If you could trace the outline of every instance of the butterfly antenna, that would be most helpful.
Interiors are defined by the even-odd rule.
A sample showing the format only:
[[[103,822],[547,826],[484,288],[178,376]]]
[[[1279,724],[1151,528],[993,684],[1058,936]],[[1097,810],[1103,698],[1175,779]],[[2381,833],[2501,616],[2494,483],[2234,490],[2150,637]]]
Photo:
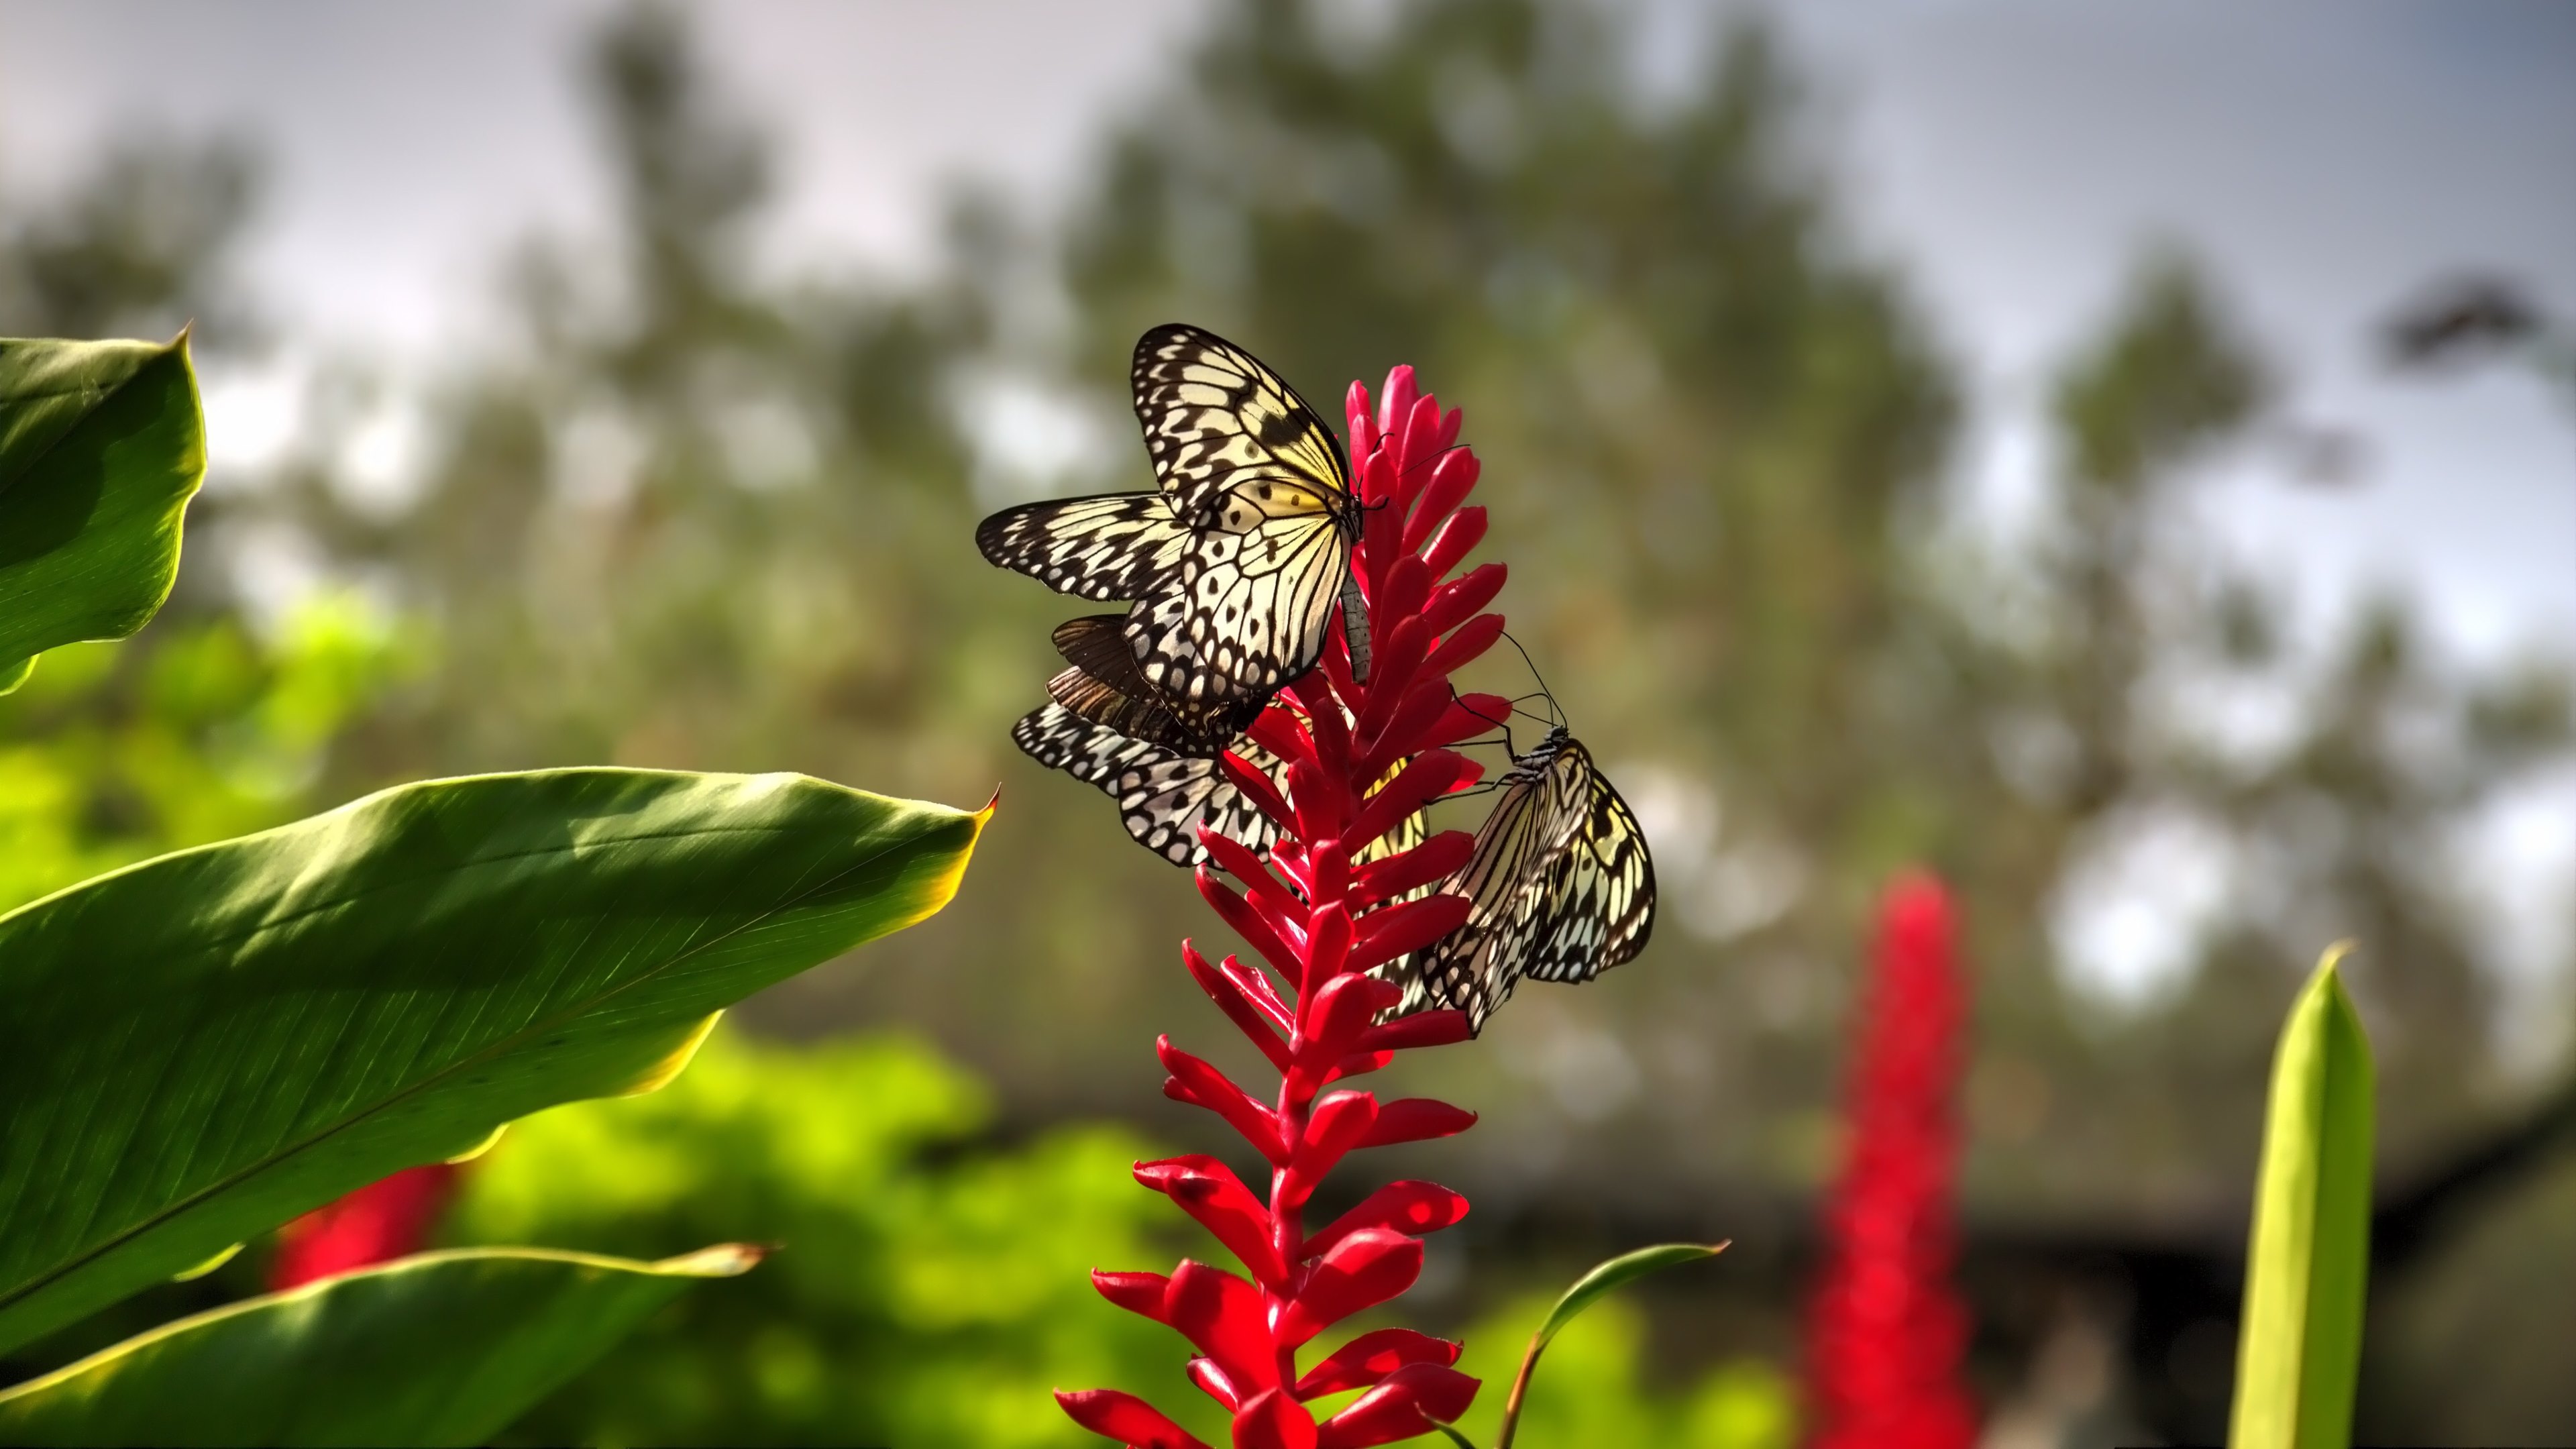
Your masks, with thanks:
[[[1546,720],[1552,727],[1562,727],[1565,722],[1562,709],[1525,647],[1507,630],[1502,630],[1501,635],[1520,655],[1533,678],[1538,684],[1538,694],[1546,698],[1550,713]]]

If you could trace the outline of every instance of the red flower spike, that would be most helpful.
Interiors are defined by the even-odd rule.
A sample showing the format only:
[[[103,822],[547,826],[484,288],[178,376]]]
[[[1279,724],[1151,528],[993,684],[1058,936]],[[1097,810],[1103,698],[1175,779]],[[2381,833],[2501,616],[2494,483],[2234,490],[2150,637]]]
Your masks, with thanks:
[[[1481,1382],[1446,1366],[1426,1363],[1406,1366],[1389,1375],[1382,1383],[1327,1421],[1318,1437],[1318,1449],[1366,1449],[1431,1432],[1434,1424],[1452,1422],[1470,1407]]]
[[[1466,774],[1469,762],[1462,756],[1444,749],[1418,753],[1359,810],[1343,839],[1362,850],[1429,804],[1447,795],[1457,780]]]
[[[1185,1366],[1185,1372],[1193,1384],[1221,1404],[1230,1412],[1237,1410],[1247,1396],[1233,1384],[1213,1361],[1203,1356],[1191,1358]]]
[[[1504,564],[1495,562],[1482,565],[1434,590],[1421,615],[1427,627],[1437,634],[1444,634],[1477,613],[1483,612],[1499,593],[1508,575]]]
[[[1345,1091],[1320,1099],[1306,1130],[1274,1184],[1274,1206],[1286,1209],[1302,1209],[1322,1177],[1345,1155],[1366,1140],[1375,1125],[1379,1105],[1372,1093]]]
[[[1472,452],[1446,452],[1434,469],[1428,486],[1408,520],[1402,546],[1410,555],[1421,556],[1425,543],[1452,513],[1478,480],[1480,465]]]
[[[1169,1322],[1164,1307],[1170,1280],[1165,1274],[1146,1272],[1112,1272],[1095,1269],[1091,1276],[1094,1287],[1103,1297],[1115,1305],[1159,1322]]]
[[[1321,986],[1309,1018],[1316,1023],[1310,1040],[1314,1046],[1338,1055],[1371,1026],[1377,1015],[1400,1000],[1403,990],[1395,984],[1359,974],[1343,974]]]
[[[1262,1291],[1240,1277],[1198,1262],[1185,1260],[1174,1272],[1166,1298],[1167,1321],[1214,1363],[1240,1392],[1255,1392],[1279,1384],[1279,1359],[1273,1351]]]
[[[1465,922],[1472,905],[1466,898],[1452,895],[1434,895],[1381,908],[1364,918],[1364,933],[1349,955],[1350,970],[1369,971],[1447,936]]]
[[[1278,1030],[1286,1021],[1284,1013],[1275,1021],[1241,985],[1207,962],[1185,941],[1184,963],[1201,990],[1225,1012],[1247,1039],[1263,1052],[1277,1070],[1286,1071],[1294,1058]]]
[[[1157,1040],[1158,1055],[1169,1073],[1164,1089],[1167,1096],[1208,1109],[1221,1117],[1241,1135],[1277,1163],[1284,1166],[1288,1155],[1279,1137],[1276,1120],[1271,1111],[1250,1097],[1209,1063],[1175,1047],[1164,1037]]]
[[[1218,766],[1227,777],[1278,829],[1294,831],[1295,813],[1275,784],[1267,775],[1248,764],[1237,754],[1229,752],[1219,757]]]
[[[1442,675],[1453,673],[1486,653],[1504,632],[1505,620],[1500,614],[1485,613],[1473,617],[1463,624],[1437,647],[1423,665],[1427,672]]]
[[[1464,866],[1473,855],[1474,837],[1469,831],[1443,831],[1413,849],[1363,865],[1352,874],[1349,891],[1363,906],[1396,897],[1412,889],[1439,881]]]
[[[1094,1433],[1119,1441],[1135,1449],[1211,1449],[1142,1399],[1117,1390],[1097,1389],[1078,1391],[1055,1390],[1056,1401],[1075,1422]]]
[[[1421,555],[1434,580],[1444,580],[1456,566],[1485,536],[1489,522],[1487,510],[1479,505],[1459,510],[1441,528]]]
[[[1326,1085],[1331,1081],[1362,1075],[1381,1070],[1392,1062],[1392,1052],[1372,1050],[1345,1054],[1335,1065],[1329,1075]]]
[[[1380,1190],[1319,1234],[1306,1235],[1303,1214],[1320,1181],[1351,1151],[1461,1132],[1475,1115],[1426,1098],[1390,1102],[1329,1083],[1386,1067],[1396,1050],[1465,1040],[1464,1014],[1434,1010],[1380,1024],[1401,993],[1361,973],[1422,947],[1462,920],[1468,904],[1455,895],[1397,899],[1448,879],[1473,852],[1473,836],[1458,830],[1363,865],[1351,859],[1484,772],[1450,746],[1493,733],[1512,707],[1496,695],[1457,696],[1450,676],[1496,643],[1503,621],[1489,610],[1506,576],[1500,564],[1467,567],[1488,523],[1469,498],[1481,468],[1456,442],[1462,418],[1419,391],[1409,368],[1396,370],[1376,402],[1356,386],[1347,397],[1355,490],[1366,509],[1353,567],[1375,646],[1372,679],[1353,679],[1346,638],[1330,629],[1317,667],[1285,689],[1249,726],[1250,739],[1279,761],[1277,779],[1230,754],[1220,768],[1279,832],[1266,855],[1226,837],[1202,837],[1210,864],[1193,875],[1203,898],[1253,949],[1215,964],[1187,945],[1182,957],[1194,980],[1282,1074],[1275,1103],[1259,1100],[1201,1059],[1161,1041],[1168,1095],[1215,1111],[1273,1164],[1266,1197],[1210,1156],[1140,1164],[1136,1174],[1206,1227],[1251,1277],[1190,1263],[1173,1275],[1101,1275],[1103,1294],[1182,1330],[1197,1348],[1189,1378],[1232,1412],[1237,1449],[1354,1449],[1416,1434],[1463,1411],[1477,1386],[1453,1369],[1457,1346],[1400,1328],[1360,1337],[1288,1389],[1300,1347],[1329,1324],[1397,1296],[1419,1276],[1422,1235],[1457,1222],[1465,1200],[1431,1184],[1405,1181]],[[1096,1432],[1154,1446],[1186,1442],[1141,1399],[1104,1394],[1062,1396],[1068,1412]],[[1360,1397],[1320,1431],[1298,1395],[1355,1392]]]
[[[1342,972],[1352,950],[1354,931],[1348,911],[1337,903],[1320,907],[1310,919],[1311,935],[1308,944],[1307,976],[1301,995],[1316,992]],[[1313,1028],[1308,1026],[1306,1035],[1313,1036]]]
[[[1469,1208],[1464,1196],[1434,1183],[1406,1180],[1383,1186],[1307,1241],[1302,1252],[1307,1256],[1321,1254],[1354,1232],[1371,1228],[1384,1228],[1418,1237],[1453,1225],[1464,1218]]]
[[[1810,1396],[1815,1408],[1813,1443],[1821,1449],[1964,1449],[1978,1438],[1976,1408],[1958,1373],[1973,1325],[1947,1274],[1957,1249],[1950,1187],[1958,1144],[1953,1107],[1968,996],[1955,958],[1953,913],[1945,890],[1930,876],[1909,875],[1892,884],[1883,900],[1847,1095],[1849,1156],[1826,1210],[1827,1261],[1809,1309]]]
[[[1282,999],[1271,981],[1256,967],[1245,964],[1230,954],[1219,963],[1218,969],[1230,982],[1267,1015],[1279,1021],[1284,1029],[1293,1027],[1294,1012]]]
[[[1514,706],[1511,700],[1500,696],[1470,693],[1457,699],[1442,717],[1436,729],[1428,733],[1423,743],[1425,747],[1446,747],[1483,735],[1488,735],[1511,719]]]
[[[1431,1363],[1446,1367],[1454,1365],[1460,1353],[1460,1345],[1404,1328],[1384,1328],[1360,1335],[1324,1359],[1295,1384],[1294,1394],[1304,1400],[1374,1384],[1401,1368],[1414,1363]]]
[[[1220,1159],[1200,1154],[1138,1164],[1134,1170],[1139,1182],[1170,1197],[1204,1227],[1266,1285],[1277,1286],[1287,1278],[1287,1266],[1272,1238],[1270,1216],[1261,1202]]]
[[[1419,616],[1405,616],[1380,644],[1365,706],[1360,710],[1352,731],[1364,750],[1379,739],[1416,680],[1433,640]]]
[[[1295,816],[1295,834],[1308,843],[1338,837],[1344,824],[1347,792],[1337,787],[1322,768],[1310,759],[1291,760],[1288,770],[1288,799]]]
[[[1365,1148],[1385,1146],[1450,1136],[1468,1130],[1477,1120],[1478,1114],[1429,1098],[1407,1098],[1381,1104],[1371,1132],[1358,1146]]]
[[[1389,1229],[1361,1229],[1341,1239],[1313,1265],[1299,1294],[1279,1317],[1272,1335],[1282,1345],[1299,1346],[1343,1318],[1383,1303],[1408,1289],[1419,1275],[1424,1253],[1420,1241]]]
[[[1405,757],[1433,744],[1426,736],[1454,705],[1454,693],[1446,679],[1418,677],[1383,730],[1365,742],[1356,772],[1373,781],[1384,776]]]
[[[1232,1426],[1233,1449],[1316,1449],[1319,1431],[1311,1416],[1282,1390],[1272,1389],[1255,1396],[1238,1410]]]
[[[1412,412],[1419,393],[1415,370],[1407,363],[1391,369],[1382,390],[1376,420],[1376,430],[1382,434],[1394,434]]]
[[[1363,1050],[1379,1052],[1449,1045],[1472,1039],[1469,1016],[1463,1010],[1439,1009],[1418,1012],[1372,1028],[1360,1038],[1359,1045]]]
[[[1265,918],[1203,865],[1193,875],[1200,894],[1221,917],[1287,979],[1297,982],[1303,974],[1302,942],[1293,943],[1283,939]]]
[[[1264,907],[1265,913],[1287,918],[1302,917],[1306,904],[1244,845],[1202,823],[1197,828],[1197,837],[1210,856],[1213,863],[1247,887],[1251,896]]]

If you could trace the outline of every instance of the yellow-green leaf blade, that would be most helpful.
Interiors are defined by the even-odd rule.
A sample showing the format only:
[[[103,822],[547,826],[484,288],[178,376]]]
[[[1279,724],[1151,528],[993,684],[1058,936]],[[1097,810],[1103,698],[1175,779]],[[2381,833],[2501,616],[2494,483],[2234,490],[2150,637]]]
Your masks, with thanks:
[[[723,1245],[658,1263],[535,1249],[482,1249],[422,1254],[172,1322],[0,1395],[0,1442],[29,1445],[470,1445],[484,1442],[698,1280],[746,1271],[761,1254],[742,1245]]]
[[[713,1014],[748,994],[938,910],[952,895],[985,816],[790,776],[731,776],[602,769],[435,781],[398,788],[276,830],[143,862],[0,918],[0,1348],[25,1342],[397,1168],[467,1153],[502,1124],[559,1102],[649,1088],[683,1064]]]
[[[205,448],[195,381],[183,338],[168,344],[0,339],[0,693],[23,683],[37,653],[76,640],[125,638],[149,620],[167,597],[176,575],[184,509],[204,476]]]
[[[2374,1069],[2366,1036],[2339,979],[2340,946],[2327,954],[2293,1006],[2276,1047],[2257,1183],[2230,1439],[2237,1449],[2327,1449],[2348,1443],[2366,1294],[2374,1121]]]
[[[1634,1251],[1597,1264],[1562,1295],[1534,1337],[1532,1354],[1543,1348],[1569,1323],[1605,1295],[1629,1283],[1663,1269],[1716,1256],[1729,1244],[1723,1242],[1712,1245],[1688,1244],[1662,1244]]]

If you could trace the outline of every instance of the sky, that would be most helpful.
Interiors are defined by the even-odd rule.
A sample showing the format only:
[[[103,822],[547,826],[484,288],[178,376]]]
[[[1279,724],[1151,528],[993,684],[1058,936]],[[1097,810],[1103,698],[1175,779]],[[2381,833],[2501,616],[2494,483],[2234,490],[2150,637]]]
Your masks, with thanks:
[[[2431,381],[2390,378],[2370,353],[2371,328],[2432,277],[2468,265],[2515,277],[2561,316],[2576,317],[2576,6],[2493,0],[2242,5],[2013,0],[1806,0],[1784,25],[1821,96],[1820,144],[1850,214],[1850,244],[1902,266],[1975,381],[1963,476],[1996,526],[2010,528],[2046,464],[2035,419],[2049,367],[2115,303],[2121,278],[2146,246],[2183,244],[2211,263],[2286,384],[2287,417],[2359,440],[2360,472],[2341,488],[2299,482],[2283,448],[2256,446],[2207,470],[2201,508],[2218,538],[2288,591],[2312,640],[2373,588],[2412,593],[2455,654],[2490,660],[2537,648],[2576,654],[2576,398],[2508,368]],[[272,186],[246,258],[261,301],[293,338],[431,362],[488,329],[496,255],[513,235],[583,226],[605,203],[568,73],[575,44],[607,0],[445,0],[437,6],[286,1],[0,0],[0,195],[43,189],[123,128],[245,132],[269,152]],[[916,267],[931,253],[943,189],[965,175],[1039,208],[1064,198],[1108,121],[1132,115],[1208,14],[1205,0],[945,1],[702,0],[697,10],[721,71],[786,143],[775,254],[782,265]],[[2500,819],[2488,853],[2554,879],[2576,870],[2576,781]],[[1646,85],[1670,84],[1729,9],[1667,0],[1627,0],[1642,11],[1638,64]],[[212,444],[255,452],[293,422],[280,384],[209,378]],[[2563,892],[2513,890],[2514,910],[2576,917]]]

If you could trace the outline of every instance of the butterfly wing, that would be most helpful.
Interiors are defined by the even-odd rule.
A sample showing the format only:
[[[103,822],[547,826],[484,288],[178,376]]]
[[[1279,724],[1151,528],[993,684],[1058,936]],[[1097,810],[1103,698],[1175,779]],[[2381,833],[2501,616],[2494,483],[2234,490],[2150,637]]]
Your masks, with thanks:
[[[1165,499],[1156,493],[1132,493],[1038,502],[996,512],[978,525],[977,547],[992,564],[1033,576],[1057,591],[1095,600],[1138,600],[1177,587],[1194,536],[1176,521]]]
[[[1635,957],[1651,931],[1655,897],[1650,858],[1635,818],[1580,744],[1560,730],[1515,763],[1493,812],[1479,831],[1471,860],[1440,890],[1469,897],[1469,917],[1458,931],[1400,963],[1393,975],[1407,993],[1393,1014],[1443,1007],[1464,1010],[1476,1032],[1523,978],[1579,983]]]
[[[1217,759],[1184,755],[1151,741],[1129,737],[1081,718],[1058,704],[1048,704],[1022,718],[1013,729],[1014,742],[1041,765],[1066,772],[1111,796],[1118,806],[1122,825],[1132,838],[1174,865],[1189,867],[1207,858],[1194,830],[1201,822],[1257,851],[1266,851],[1277,838],[1276,826],[1232,782]],[[1240,740],[1234,752],[1274,779],[1284,774],[1284,764],[1248,740]]]
[[[1656,898],[1652,867],[1645,837],[1632,812],[1579,743],[1569,741],[1566,753],[1581,760],[1570,781],[1582,791],[1580,825],[1549,862],[1523,971],[1532,980],[1581,983],[1636,957],[1651,935]]]
[[[1147,683],[1124,636],[1122,615],[1093,615],[1067,621],[1054,631],[1054,643],[1069,666],[1047,681],[1050,696],[1073,713],[1123,735],[1150,740],[1184,754],[1211,758],[1226,751],[1267,704],[1267,697],[1231,698],[1201,704],[1171,698]]]
[[[1266,696],[1307,671],[1320,653],[1327,620],[1345,585],[1359,516],[1346,463],[1329,426],[1288,384],[1247,352],[1201,329],[1169,323],[1140,338],[1132,371],[1135,405],[1161,489],[1173,517],[1190,534],[1173,581],[1131,610],[1127,635],[1150,685],[1179,701],[1204,702],[1239,696]]]

